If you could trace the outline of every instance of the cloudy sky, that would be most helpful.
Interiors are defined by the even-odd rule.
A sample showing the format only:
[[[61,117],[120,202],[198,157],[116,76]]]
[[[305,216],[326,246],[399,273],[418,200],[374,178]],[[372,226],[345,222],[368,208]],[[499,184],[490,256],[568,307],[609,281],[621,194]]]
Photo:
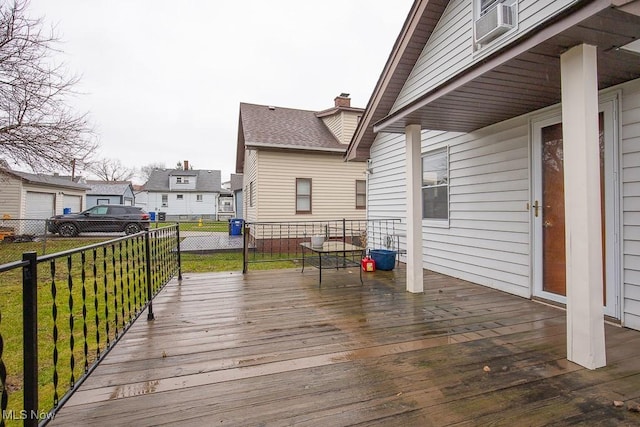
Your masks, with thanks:
[[[63,58],[70,70],[82,78],[77,90],[84,94],[71,102],[78,111],[89,112],[101,145],[99,157],[119,159],[127,167],[138,167],[158,162],[173,168],[178,161],[187,160],[197,169],[220,169],[224,181],[235,169],[239,103],[244,102],[314,110],[321,110],[333,106],[333,98],[342,92],[351,93],[352,106],[365,107],[413,0],[171,0],[31,0],[30,15],[43,18],[47,26],[54,25],[62,43]]]

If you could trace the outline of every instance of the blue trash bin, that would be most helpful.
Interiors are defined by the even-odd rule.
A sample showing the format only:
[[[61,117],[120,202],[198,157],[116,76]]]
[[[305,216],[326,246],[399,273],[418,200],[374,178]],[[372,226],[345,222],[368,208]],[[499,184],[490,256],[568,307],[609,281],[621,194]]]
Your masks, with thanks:
[[[378,249],[374,249],[369,252],[371,257],[375,262],[376,270],[387,270],[385,271],[393,270],[395,263],[396,251],[390,250]]]
[[[71,208],[63,208],[63,214],[66,215],[71,213]]]
[[[230,221],[230,234],[234,236],[238,236],[242,234],[243,220],[243,219],[236,218],[232,218]]]
[[[152,212],[149,212],[150,217],[150,221],[153,222],[155,222],[156,218],[156,212],[154,211],[150,211]]]

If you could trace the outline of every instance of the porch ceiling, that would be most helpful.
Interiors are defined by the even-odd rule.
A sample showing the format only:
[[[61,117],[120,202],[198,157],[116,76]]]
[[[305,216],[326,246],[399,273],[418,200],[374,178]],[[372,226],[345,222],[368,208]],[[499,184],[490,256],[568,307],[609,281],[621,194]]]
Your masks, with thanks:
[[[584,43],[598,46],[598,87],[604,89],[640,77],[640,55],[619,48],[640,38],[640,16],[612,8],[606,8],[568,27],[566,22],[558,22],[507,51],[501,52],[453,81],[426,94],[415,102],[377,122],[374,126],[374,132],[404,133],[407,124],[419,124],[425,129],[468,132],[561,102],[560,68],[560,55],[573,46]],[[559,31],[563,24],[566,28]]]

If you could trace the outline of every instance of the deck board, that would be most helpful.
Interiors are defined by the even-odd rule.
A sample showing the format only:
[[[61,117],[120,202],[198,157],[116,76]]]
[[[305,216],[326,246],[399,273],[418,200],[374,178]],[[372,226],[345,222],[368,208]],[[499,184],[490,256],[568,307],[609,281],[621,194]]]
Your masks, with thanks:
[[[172,281],[154,300],[155,321],[148,322],[142,315],[48,425],[119,425],[348,426],[357,425],[376,426],[575,425],[639,425],[640,414],[613,407],[613,399],[631,402],[640,398],[640,333],[611,325],[606,326],[608,366],[593,372],[567,361],[565,311],[432,272],[425,272],[425,293],[413,294],[405,292],[403,268],[389,272],[366,273],[361,287],[357,270],[324,271],[322,287],[317,287],[317,272],[293,270],[185,275],[182,285]]]

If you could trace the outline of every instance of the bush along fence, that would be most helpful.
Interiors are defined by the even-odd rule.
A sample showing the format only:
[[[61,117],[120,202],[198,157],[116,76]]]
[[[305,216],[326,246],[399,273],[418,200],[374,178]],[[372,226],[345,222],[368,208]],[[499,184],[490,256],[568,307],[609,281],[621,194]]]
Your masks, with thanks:
[[[320,237],[324,240],[335,240],[360,246],[368,250],[381,248],[400,251],[401,237],[404,241],[404,228],[399,219],[371,219],[365,220],[338,219],[323,221],[264,222],[246,222],[244,229],[244,241],[243,272],[248,271],[251,264],[263,262],[273,262],[286,260],[295,262],[302,259],[302,248],[301,243],[311,241],[312,237]]]
[[[175,275],[181,281],[180,234],[177,224],[165,227],[79,248],[40,257],[34,252],[24,253],[22,260],[0,265],[0,369],[2,426],[20,420],[26,426],[44,425],[48,422],[139,316],[146,312],[148,321],[154,319],[152,299]]]

